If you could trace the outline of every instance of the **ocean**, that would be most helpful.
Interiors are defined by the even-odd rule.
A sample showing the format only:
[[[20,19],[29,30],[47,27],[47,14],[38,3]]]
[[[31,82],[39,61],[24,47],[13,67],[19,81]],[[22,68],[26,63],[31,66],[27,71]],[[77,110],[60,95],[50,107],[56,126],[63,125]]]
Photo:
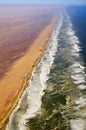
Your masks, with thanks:
[[[76,34],[79,39],[80,43],[80,47],[82,48],[80,53],[83,55],[84,63],[85,61],[85,67],[86,65],[86,52],[85,54],[86,50],[86,14],[85,16],[86,12],[86,6],[77,6],[79,7],[75,6],[71,6],[67,8],[67,10],[69,14],[70,15],[74,30],[75,30]]]
[[[9,123],[7,129],[8,130],[86,130],[86,69],[85,71],[86,63],[86,53],[85,55],[86,49],[86,15],[85,17],[86,11],[86,6],[71,6],[66,8],[54,30],[50,39],[48,48],[45,53],[37,67],[34,70],[30,80],[30,84],[26,89],[23,94],[17,106],[11,115],[9,119]]]

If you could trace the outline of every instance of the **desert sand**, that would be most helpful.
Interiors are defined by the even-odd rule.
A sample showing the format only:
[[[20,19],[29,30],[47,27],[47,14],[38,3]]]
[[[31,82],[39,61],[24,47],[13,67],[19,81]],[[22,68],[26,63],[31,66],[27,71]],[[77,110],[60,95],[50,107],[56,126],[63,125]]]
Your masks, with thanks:
[[[16,20],[10,19],[11,23],[10,25],[8,21],[4,24],[0,24],[0,27],[2,27],[0,30],[0,71],[1,69],[0,78],[0,126],[1,130],[8,118],[12,111],[15,107],[17,105],[18,101],[24,90],[27,85],[27,81],[28,81],[31,75],[33,70],[40,60],[40,59],[43,55],[48,45],[48,42],[50,38],[52,32],[57,22],[58,18],[58,13],[55,13],[56,9],[51,13],[51,9],[46,9],[52,7],[43,7],[40,9],[39,9],[41,13],[39,16],[38,8],[35,7],[37,12],[36,11],[37,15],[36,17],[31,17],[30,20],[28,20],[24,19],[28,22],[25,22],[23,19],[23,22],[21,17],[16,18]],[[42,14],[43,10],[45,10],[45,9],[49,12],[43,11],[46,12]],[[32,14],[30,13],[31,16],[34,16],[33,12]],[[4,17],[0,20],[5,21],[4,19]],[[23,14],[24,16],[26,15],[24,14]],[[43,14],[43,18],[42,16]]]

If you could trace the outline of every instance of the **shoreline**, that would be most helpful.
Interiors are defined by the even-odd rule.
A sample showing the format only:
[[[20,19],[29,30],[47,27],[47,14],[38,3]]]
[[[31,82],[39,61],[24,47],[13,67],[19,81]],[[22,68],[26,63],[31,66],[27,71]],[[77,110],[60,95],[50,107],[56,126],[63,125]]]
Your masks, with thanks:
[[[32,73],[34,69],[37,65],[41,59],[41,58],[44,54],[44,53],[48,46],[48,42],[50,38],[51,32],[52,34],[53,29],[55,26],[58,20],[56,16],[47,27],[43,29],[36,40],[35,38],[35,40],[30,48],[27,53],[30,53],[28,52],[32,50],[33,47],[33,51],[35,47],[35,43],[37,47],[38,40],[40,42],[41,37],[43,40],[43,42],[40,48],[38,49],[40,50],[36,49],[40,52],[37,52],[38,54],[37,58],[36,56],[34,62],[32,63],[31,68],[30,68],[28,73],[24,75],[24,77],[20,80],[22,80],[21,85],[21,86],[18,91],[17,93],[16,91],[14,98],[10,104],[9,103],[8,111],[6,111],[6,112],[3,116],[2,114],[2,119],[0,121],[0,130],[4,130],[6,129],[2,127],[5,126],[6,126],[7,123],[9,119],[8,119],[14,108],[16,107],[19,100],[21,96],[27,85],[28,81],[29,80]],[[47,36],[45,35],[47,37],[44,37],[45,39],[42,38],[42,34],[43,36],[47,30]],[[20,62],[18,61],[22,59],[22,58],[20,59],[16,62]]]

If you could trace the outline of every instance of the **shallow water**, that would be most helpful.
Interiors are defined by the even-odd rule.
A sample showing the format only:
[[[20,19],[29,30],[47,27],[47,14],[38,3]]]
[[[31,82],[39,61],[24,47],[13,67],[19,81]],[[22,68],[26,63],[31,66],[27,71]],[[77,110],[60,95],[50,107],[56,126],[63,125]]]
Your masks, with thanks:
[[[34,117],[41,112],[42,99],[43,93],[44,95],[44,91],[46,88],[46,83],[48,79],[48,74],[50,73],[50,69],[53,63],[55,54],[57,50],[58,43],[57,38],[59,31],[60,28],[62,23],[62,17],[61,19],[56,27],[53,32],[51,38],[49,42],[49,45],[43,57],[38,65],[34,71],[31,77],[30,82],[30,86],[27,87],[22,96],[18,104],[18,105],[11,115],[9,121],[8,128],[6,129],[13,130],[25,130],[29,129],[29,125],[27,128],[27,124],[28,120]]]
[[[75,31],[71,22],[70,17],[66,14],[65,13],[58,25],[55,29],[50,40],[50,43],[48,48],[44,56],[31,76],[30,85],[25,91],[21,99],[20,100],[18,105],[10,117],[9,124],[9,130],[61,130],[85,130],[86,128],[86,90],[85,71],[84,62],[81,54],[80,53],[81,49],[80,46],[80,42],[78,38],[75,33]]]
[[[58,40],[59,38],[58,44],[57,53],[56,53],[54,62],[50,71],[49,78],[47,82],[47,87],[44,91],[44,96],[43,94],[42,100],[41,113],[37,114],[37,116],[28,120],[27,124],[27,128],[30,128],[30,130],[85,130],[86,128],[86,103],[86,94],[85,75],[85,71],[84,73],[85,68],[83,65],[83,60],[81,55],[80,54],[80,47],[79,45],[80,43],[73,29],[72,24],[68,15],[64,15],[63,23],[59,33]]]

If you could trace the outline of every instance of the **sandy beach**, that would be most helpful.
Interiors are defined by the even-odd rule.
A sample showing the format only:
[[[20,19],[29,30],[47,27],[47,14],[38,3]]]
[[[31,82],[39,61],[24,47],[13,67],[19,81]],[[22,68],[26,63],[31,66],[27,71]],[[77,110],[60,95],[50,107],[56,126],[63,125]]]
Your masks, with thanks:
[[[18,101],[24,90],[27,85],[27,81],[30,77],[33,70],[40,60],[40,59],[43,55],[48,45],[48,42],[49,40],[54,27],[55,27],[56,23],[57,23],[58,17],[57,13],[53,15],[53,12],[51,16],[50,14],[51,14],[50,10],[48,13],[49,13],[50,17],[49,21],[40,21],[40,29],[36,32],[37,34],[32,35],[33,36],[29,38],[27,37],[25,38],[29,40],[28,41],[29,43],[25,45],[24,43],[19,45],[16,41],[15,43],[16,39],[13,41],[15,44],[15,49],[13,47],[12,49],[13,44],[12,46],[10,42],[9,42],[2,44],[1,43],[2,49],[2,53],[6,46],[5,45],[9,46],[8,47],[6,50],[9,52],[8,49],[12,51],[9,53],[7,53],[9,55],[6,55],[6,52],[5,53],[3,57],[5,56],[8,56],[4,58],[5,63],[8,59],[12,62],[9,62],[9,64],[6,69],[8,71],[6,71],[2,74],[1,72],[0,75],[0,106],[0,130],[4,130],[4,128],[2,128],[7,120],[12,111],[15,107],[17,105]],[[13,53],[11,52],[17,48],[18,48],[19,46],[19,48],[16,52],[19,52],[15,55],[15,51]],[[13,61],[10,59],[8,58],[12,56],[11,53],[14,54],[13,55],[14,59]],[[3,64],[1,70],[5,70],[5,66]],[[17,31],[18,31],[22,30],[18,25]],[[23,32],[22,33],[22,37],[24,33],[24,38],[26,35],[27,34]],[[35,27],[36,26],[32,26],[34,30]],[[23,51],[19,51],[19,49],[22,50]],[[31,35],[31,30],[30,29],[30,33]],[[43,6],[42,10],[43,12],[43,8],[44,8]],[[20,26],[24,26],[26,25],[22,25]],[[12,48],[9,49],[10,46],[11,47]],[[9,32],[11,33],[10,29]],[[18,56],[19,54],[19,57],[15,57]],[[25,29],[24,27],[23,30]],[[35,30],[36,31],[37,27]],[[12,35],[15,33],[11,34]],[[46,17],[45,18],[46,20]],[[13,29],[13,26],[12,27]]]

